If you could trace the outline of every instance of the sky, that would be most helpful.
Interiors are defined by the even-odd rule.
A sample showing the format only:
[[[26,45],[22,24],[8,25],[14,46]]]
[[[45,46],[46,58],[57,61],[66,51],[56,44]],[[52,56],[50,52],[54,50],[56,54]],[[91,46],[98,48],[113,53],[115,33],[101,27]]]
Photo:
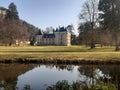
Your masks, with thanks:
[[[55,28],[59,27],[60,26],[66,26],[72,24],[75,28],[76,30],[78,25],[79,20],[78,17],[80,12],[81,12],[83,4],[84,4],[85,0],[0,0],[0,6],[2,6],[6,8],[8,8],[8,6],[12,1],[17,7],[17,11],[18,9],[20,19],[24,20],[35,26],[39,28],[44,29],[47,27],[51,27],[51,26]]]

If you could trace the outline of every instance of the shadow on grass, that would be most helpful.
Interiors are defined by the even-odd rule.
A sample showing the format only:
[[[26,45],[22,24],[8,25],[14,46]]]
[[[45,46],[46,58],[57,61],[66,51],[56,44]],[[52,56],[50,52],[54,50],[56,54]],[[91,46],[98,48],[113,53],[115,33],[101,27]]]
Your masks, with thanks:
[[[35,53],[40,52],[114,52],[116,51],[112,48],[98,48],[92,49],[88,48],[86,49],[82,49],[68,50],[23,50],[25,49],[21,50],[1,50],[0,52],[17,52],[15,53],[20,52],[29,52],[27,53],[32,52],[37,52]]]

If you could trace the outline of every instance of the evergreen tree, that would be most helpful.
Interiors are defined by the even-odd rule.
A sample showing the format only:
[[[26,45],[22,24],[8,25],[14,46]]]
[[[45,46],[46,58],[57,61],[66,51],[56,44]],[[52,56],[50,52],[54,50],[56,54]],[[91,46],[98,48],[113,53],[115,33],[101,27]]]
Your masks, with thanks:
[[[105,28],[104,29],[111,33],[111,34],[113,37],[115,43],[116,49],[117,52],[119,49],[119,43],[120,37],[119,39],[120,29],[120,0],[100,0],[99,3],[99,9],[101,13],[100,14],[100,20],[101,18],[100,22],[101,26]]]
[[[13,3],[11,3],[8,8],[9,8],[9,15],[10,19],[11,17],[15,19],[19,19],[17,8],[15,4]]]

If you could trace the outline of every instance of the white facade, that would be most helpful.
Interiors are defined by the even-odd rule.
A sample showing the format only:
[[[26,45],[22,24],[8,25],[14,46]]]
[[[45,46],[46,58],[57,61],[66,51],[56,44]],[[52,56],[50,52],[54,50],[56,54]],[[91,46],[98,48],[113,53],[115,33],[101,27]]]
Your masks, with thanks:
[[[2,7],[0,7],[0,18],[5,18],[7,14],[7,9],[6,9]]]
[[[70,46],[71,44],[71,36],[70,32],[69,32],[64,28],[63,27],[61,28],[60,29],[53,32],[53,34],[46,34],[44,33],[43,35],[41,31],[39,31],[39,33],[36,37],[36,44],[39,45],[51,45],[64,46]]]

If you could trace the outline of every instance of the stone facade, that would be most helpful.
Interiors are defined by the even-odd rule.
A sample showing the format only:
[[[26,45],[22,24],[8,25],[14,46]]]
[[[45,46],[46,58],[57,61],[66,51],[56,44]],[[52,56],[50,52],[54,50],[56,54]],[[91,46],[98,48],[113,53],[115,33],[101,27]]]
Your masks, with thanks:
[[[62,27],[60,28],[52,31],[54,32],[51,34],[44,33],[39,30],[39,31],[36,37],[36,45],[51,45],[64,46],[70,46],[71,44],[71,35],[69,31],[68,33],[68,30],[66,28]]]
[[[0,18],[5,18],[7,15],[7,9],[3,7],[0,7]]]

